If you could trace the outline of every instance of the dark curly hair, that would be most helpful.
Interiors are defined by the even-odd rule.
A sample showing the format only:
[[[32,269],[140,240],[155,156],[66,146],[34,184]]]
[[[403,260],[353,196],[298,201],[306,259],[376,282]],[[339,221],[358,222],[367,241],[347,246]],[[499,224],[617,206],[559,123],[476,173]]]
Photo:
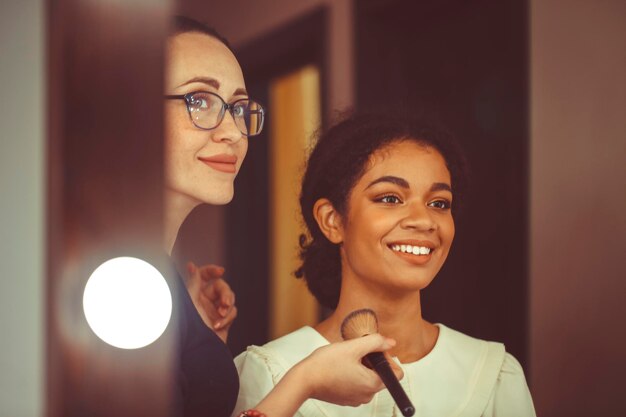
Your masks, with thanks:
[[[339,246],[329,241],[321,231],[313,215],[314,203],[321,198],[327,198],[342,217],[347,213],[347,203],[353,187],[364,173],[371,155],[376,151],[393,142],[401,140],[413,140],[421,145],[434,148],[442,155],[450,172],[454,197],[453,214],[457,214],[467,185],[468,175],[464,157],[450,132],[433,119],[400,115],[363,114],[347,117],[320,135],[308,159],[302,183],[300,198],[301,212],[309,234],[300,236],[300,253],[301,265],[295,272],[296,277],[305,279],[309,289],[321,304],[333,309],[337,306],[341,285],[341,263]]]

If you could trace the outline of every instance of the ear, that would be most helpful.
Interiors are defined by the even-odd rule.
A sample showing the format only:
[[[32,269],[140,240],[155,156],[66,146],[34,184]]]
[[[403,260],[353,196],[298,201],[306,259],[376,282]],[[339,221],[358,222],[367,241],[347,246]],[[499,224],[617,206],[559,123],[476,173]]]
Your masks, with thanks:
[[[340,216],[328,199],[323,198],[316,201],[313,208],[313,215],[320,229],[329,241],[336,244],[342,243],[344,234]]]

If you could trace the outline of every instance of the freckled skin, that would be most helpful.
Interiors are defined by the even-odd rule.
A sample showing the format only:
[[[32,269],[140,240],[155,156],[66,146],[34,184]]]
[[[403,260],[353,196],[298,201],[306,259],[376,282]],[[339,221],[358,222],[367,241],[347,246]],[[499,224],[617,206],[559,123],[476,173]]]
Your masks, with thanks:
[[[194,126],[189,117],[184,100],[165,100],[165,174],[166,196],[178,200],[179,204],[192,207],[200,203],[205,203],[218,205],[227,203],[232,199],[234,191],[234,179],[246,155],[249,140],[242,135],[228,111],[219,127],[211,130],[202,130]],[[216,93],[229,103],[246,96],[242,95],[235,95],[236,89],[245,89],[243,74],[235,57],[227,47],[214,38],[200,33],[190,32],[177,35],[168,40],[167,49],[166,94],[184,94],[196,91],[207,91]],[[224,173],[213,169],[198,159],[198,157],[208,157],[220,154],[236,155],[237,160],[235,173]],[[196,77],[211,77],[219,82],[219,90],[198,81],[181,87],[180,85]]]

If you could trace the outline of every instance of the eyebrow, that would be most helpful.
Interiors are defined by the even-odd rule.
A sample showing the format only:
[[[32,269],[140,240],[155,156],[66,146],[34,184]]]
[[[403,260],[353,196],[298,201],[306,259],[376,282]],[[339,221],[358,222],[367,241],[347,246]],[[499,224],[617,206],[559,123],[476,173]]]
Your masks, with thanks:
[[[411,188],[409,184],[405,179],[399,177],[393,176],[383,176],[369,183],[365,189],[367,189],[378,183],[387,182],[395,184],[403,188],[407,189]],[[429,192],[443,191],[447,191],[452,192],[451,186],[446,183],[437,182],[432,185]]]
[[[452,192],[451,186],[449,184],[445,183],[434,183],[431,187],[430,191],[432,192],[441,191],[447,191]]]
[[[395,184],[403,188],[409,189],[410,187],[408,182],[404,179],[399,177],[393,176],[383,176],[369,183],[367,187],[364,189],[367,189],[378,183],[387,182]]]
[[[178,88],[189,84],[196,83],[202,83],[207,85],[215,89],[215,90],[219,90],[220,84],[218,80],[208,77],[194,77],[176,87]],[[243,88],[239,88],[234,92],[233,96],[237,96],[242,95],[248,96],[247,91]]]

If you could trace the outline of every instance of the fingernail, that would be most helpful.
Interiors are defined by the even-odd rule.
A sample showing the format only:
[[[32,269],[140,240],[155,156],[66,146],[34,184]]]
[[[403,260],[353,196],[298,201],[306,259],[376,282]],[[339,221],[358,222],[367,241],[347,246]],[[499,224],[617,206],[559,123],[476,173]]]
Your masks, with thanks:
[[[392,347],[396,346],[397,342],[394,339],[390,338],[386,338],[386,342]]]
[[[216,322],[214,325],[214,329],[219,329],[221,326],[221,322]]]
[[[194,266],[192,262],[188,262],[187,265],[187,269],[189,273],[193,273],[194,271]]]

